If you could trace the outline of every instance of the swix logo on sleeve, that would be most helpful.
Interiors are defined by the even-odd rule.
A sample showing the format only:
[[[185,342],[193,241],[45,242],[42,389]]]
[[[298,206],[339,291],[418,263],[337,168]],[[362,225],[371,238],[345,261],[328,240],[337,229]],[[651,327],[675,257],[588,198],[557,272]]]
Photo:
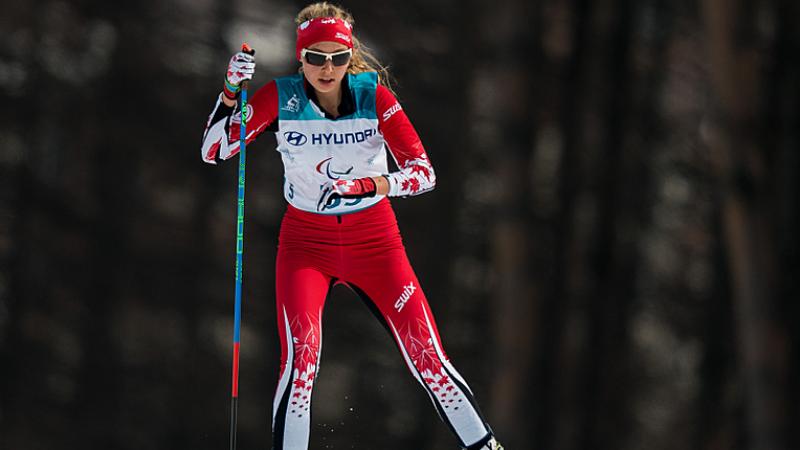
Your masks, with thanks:
[[[386,121],[393,115],[397,112],[401,110],[402,108],[399,103],[395,103],[393,106],[386,110],[383,114],[383,120]]]
[[[399,312],[400,312],[411,297],[411,296],[417,289],[413,282],[410,282],[408,285],[404,286],[404,289],[400,296],[394,304],[394,308]]]

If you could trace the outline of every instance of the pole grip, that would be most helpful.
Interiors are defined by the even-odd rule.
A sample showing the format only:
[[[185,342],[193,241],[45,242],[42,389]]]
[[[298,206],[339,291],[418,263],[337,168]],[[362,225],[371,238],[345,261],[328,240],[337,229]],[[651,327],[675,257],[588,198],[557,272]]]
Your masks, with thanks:
[[[244,42],[242,45],[241,50],[243,52],[251,55],[255,55],[255,49],[251,48],[248,43]],[[241,88],[243,89],[247,89],[249,85],[249,80],[243,80],[242,83]]]

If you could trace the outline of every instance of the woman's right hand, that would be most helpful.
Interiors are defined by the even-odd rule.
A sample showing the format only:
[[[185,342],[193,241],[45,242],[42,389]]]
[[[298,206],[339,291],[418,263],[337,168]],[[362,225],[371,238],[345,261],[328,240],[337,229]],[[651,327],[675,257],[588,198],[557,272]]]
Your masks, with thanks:
[[[253,55],[244,51],[240,51],[231,57],[226,74],[225,80],[224,93],[227,98],[232,100],[236,99],[241,88],[241,83],[246,80],[252,80],[255,69],[255,59]]]

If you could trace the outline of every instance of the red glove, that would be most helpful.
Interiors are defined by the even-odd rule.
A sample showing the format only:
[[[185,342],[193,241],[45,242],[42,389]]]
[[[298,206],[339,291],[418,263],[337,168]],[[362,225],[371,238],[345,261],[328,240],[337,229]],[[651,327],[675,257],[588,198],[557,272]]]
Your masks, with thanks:
[[[321,212],[330,207],[337,198],[354,198],[375,197],[377,190],[376,182],[371,178],[367,177],[351,180],[336,180],[327,182],[322,188],[320,198],[318,202],[317,210]]]

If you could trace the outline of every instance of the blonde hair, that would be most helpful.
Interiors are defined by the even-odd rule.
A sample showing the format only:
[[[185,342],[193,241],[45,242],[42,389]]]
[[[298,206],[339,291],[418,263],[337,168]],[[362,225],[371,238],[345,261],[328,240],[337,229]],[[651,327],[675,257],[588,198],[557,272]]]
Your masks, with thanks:
[[[391,85],[394,81],[386,66],[383,66],[367,47],[362,44],[357,37],[353,33],[353,53],[348,67],[347,72],[351,74],[356,74],[364,72],[377,72],[378,76],[378,82],[387,88],[394,94]],[[324,17],[332,17],[344,20],[351,25],[356,25],[352,15],[342,7],[324,1],[311,4],[302,9],[296,17],[295,21],[298,26],[308,20]]]

